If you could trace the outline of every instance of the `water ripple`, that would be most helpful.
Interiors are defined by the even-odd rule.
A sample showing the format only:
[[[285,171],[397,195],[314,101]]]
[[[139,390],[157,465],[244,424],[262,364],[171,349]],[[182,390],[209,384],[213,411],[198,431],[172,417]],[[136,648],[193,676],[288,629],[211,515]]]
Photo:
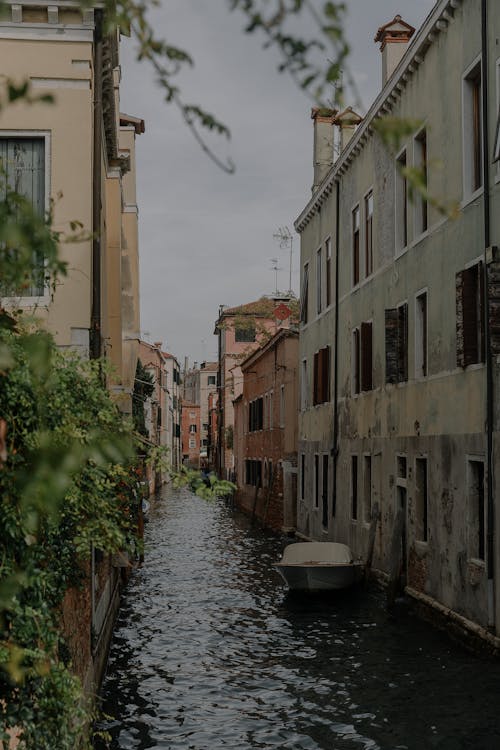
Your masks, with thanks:
[[[108,672],[103,688],[103,712],[110,717],[99,726],[111,734],[110,750],[244,750],[280,748],[303,750],[500,750],[500,720],[497,703],[500,685],[500,666],[477,659],[450,645],[446,638],[414,619],[404,607],[395,617],[386,614],[381,593],[361,589],[326,600],[288,596],[272,566],[284,541],[250,527],[248,520],[183,492],[167,493],[151,510],[146,537],[146,565],[134,572],[124,598],[109,659]]]

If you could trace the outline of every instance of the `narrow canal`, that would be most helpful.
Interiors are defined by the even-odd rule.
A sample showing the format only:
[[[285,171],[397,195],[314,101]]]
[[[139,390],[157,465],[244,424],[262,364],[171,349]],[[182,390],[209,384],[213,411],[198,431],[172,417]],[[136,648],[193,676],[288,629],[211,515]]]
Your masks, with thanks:
[[[185,491],[166,493],[152,508],[146,532],[146,564],[134,572],[123,602],[112,647],[103,692],[103,710],[108,716],[102,727],[112,735],[111,749],[249,750],[256,748],[285,748],[301,750],[500,750],[500,664],[474,657],[449,642],[445,636],[416,620],[403,605],[392,616],[385,612],[383,594],[361,588],[330,601],[290,598],[272,567],[285,541],[251,527],[248,520],[219,504],[206,503]]]

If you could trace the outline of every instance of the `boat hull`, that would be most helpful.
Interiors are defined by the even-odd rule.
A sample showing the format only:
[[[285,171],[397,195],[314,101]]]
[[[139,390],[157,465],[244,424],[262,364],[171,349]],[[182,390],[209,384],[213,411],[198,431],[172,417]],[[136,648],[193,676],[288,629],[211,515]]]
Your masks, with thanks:
[[[362,566],[353,563],[351,564],[337,564],[333,565],[323,564],[300,565],[294,564],[287,565],[279,564],[275,566],[285,582],[291,590],[312,592],[341,590],[349,587],[361,579],[362,571]]]

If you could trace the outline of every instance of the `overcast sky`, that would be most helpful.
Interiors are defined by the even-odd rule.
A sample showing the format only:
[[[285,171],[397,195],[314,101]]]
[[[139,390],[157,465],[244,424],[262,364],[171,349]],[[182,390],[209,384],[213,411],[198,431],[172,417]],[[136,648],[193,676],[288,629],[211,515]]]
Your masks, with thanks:
[[[159,340],[183,363],[185,355],[196,361],[216,360],[217,344],[213,331],[220,304],[233,306],[275,291],[275,276],[270,259],[279,258],[278,289],[285,291],[289,285],[289,253],[272,237],[279,227],[289,227],[293,234],[293,288],[298,292],[299,241],[292,224],[308,200],[312,181],[312,137],[311,104],[287,76],[276,71],[276,56],[262,49],[260,36],[242,34],[243,18],[238,12],[228,13],[226,0],[164,0],[153,18],[158,35],[191,52],[196,65],[179,80],[185,99],[214,113],[232,130],[231,142],[219,137],[214,146],[222,158],[230,156],[236,164],[236,174],[227,176],[204,155],[173,108],[164,102],[149,65],[134,61],[133,43],[124,38],[122,45],[121,111],[144,118],[147,132],[137,138],[138,188],[141,271],[141,331],[150,342]],[[434,0],[347,0],[348,14],[346,33],[352,49],[349,64],[360,93],[365,113],[381,87],[381,54],[373,39],[378,28],[398,14],[418,28],[434,5]]]

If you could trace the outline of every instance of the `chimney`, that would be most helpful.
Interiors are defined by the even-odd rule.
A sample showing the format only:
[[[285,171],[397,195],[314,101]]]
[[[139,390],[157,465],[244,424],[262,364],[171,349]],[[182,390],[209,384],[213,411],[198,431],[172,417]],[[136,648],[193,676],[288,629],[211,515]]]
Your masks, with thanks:
[[[343,112],[336,116],[334,123],[340,128],[340,153],[344,150],[354,134],[357,127],[362,121],[363,117],[359,115],[350,107],[348,107]]]
[[[333,165],[334,151],[333,152],[334,130],[333,126],[336,110],[316,107],[311,110],[311,118],[314,122],[314,142],[313,151],[314,183],[312,188],[313,194],[317,189]]]
[[[379,28],[375,40],[376,43],[380,42],[380,48],[382,55],[382,87],[384,87],[398,65],[405,53],[408,47],[411,38],[415,32],[415,28],[403,21],[400,15],[396,15],[392,21],[385,25]]]

